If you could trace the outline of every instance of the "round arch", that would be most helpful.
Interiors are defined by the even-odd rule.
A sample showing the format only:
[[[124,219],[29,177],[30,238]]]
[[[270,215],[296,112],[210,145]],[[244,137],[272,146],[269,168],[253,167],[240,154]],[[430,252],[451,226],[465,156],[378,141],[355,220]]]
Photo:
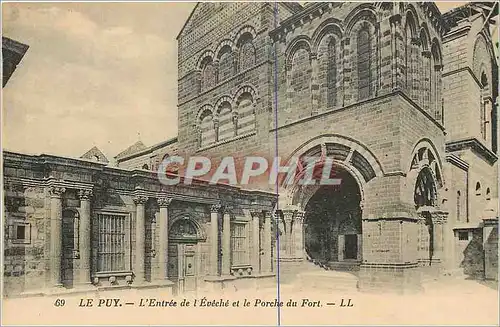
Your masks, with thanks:
[[[214,113],[213,106],[209,104],[205,104],[199,109],[196,117],[196,121],[199,122],[200,122],[203,116],[205,116],[206,113],[212,114],[213,115]]]
[[[205,59],[209,58],[212,62],[215,58],[215,56],[213,51],[211,50],[205,50],[199,58],[197,63],[196,66],[198,70],[201,70],[203,68],[202,65],[205,60]]]
[[[313,34],[312,39],[313,49],[314,53],[318,53],[318,48],[324,36],[330,34],[337,36],[340,40],[344,34],[344,32],[341,26],[341,22],[334,18],[328,18],[320,24]]]
[[[196,219],[194,219],[189,215],[183,214],[179,214],[169,221],[169,236],[168,234],[169,241],[176,242],[188,242],[190,241],[195,242],[202,241],[206,240],[206,235],[202,227]]]
[[[253,40],[255,39],[257,35],[256,31],[254,27],[250,25],[246,25],[244,26],[238,30],[233,38],[233,44],[239,46],[240,42],[240,39],[246,34],[250,34]]]
[[[308,36],[302,35],[301,35],[293,39],[285,51],[286,65],[286,67],[291,67],[292,61],[294,55],[297,50],[302,49],[306,50],[308,53],[310,57],[311,53],[311,40]]]
[[[350,35],[355,25],[362,21],[366,21],[370,22],[375,27],[377,20],[377,15],[376,10],[373,4],[369,3],[365,3],[360,5],[355,8],[349,13],[345,19],[346,24],[345,33],[346,37]]]
[[[232,41],[228,39],[223,39],[219,44],[215,52],[215,54],[214,58],[219,59],[222,53],[220,52],[226,48],[230,48],[228,49],[232,52],[234,52],[234,45]]]

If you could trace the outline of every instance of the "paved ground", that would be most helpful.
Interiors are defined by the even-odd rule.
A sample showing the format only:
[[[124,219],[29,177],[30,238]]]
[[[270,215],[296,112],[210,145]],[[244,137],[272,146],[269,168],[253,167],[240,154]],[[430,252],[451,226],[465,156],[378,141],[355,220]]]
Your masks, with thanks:
[[[107,292],[88,296],[76,295],[22,299],[8,299],[3,302],[3,324],[34,324],[57,325],[67,324],[160,325],[205,325],[209,324],[226,325],[247,325],[254,324],[276,326],[279,318],[281,325],[341,325],[356,324],[429,325],[434,324],[445,325],[498,325],[498,295],[495,284],[472,281],[456,278],[448,278],[438,282],[434,281],[425,285],[425,292],[413,295],[390,295],[370,294],[353,291],[327,291],[315,289],[297,291],[297,286],[282,285],[279,300],[283,302],[283,308],[276,308],[277,292],[276,287],[262,290],[241,290],[223,295],[200,294],[185,297],[190,303],[189,307],[181,306],[183,298],[174,299],[168,294],[158,289],[148,290],[131,290]],[[176,306],[150,307],[140,307],[141,299],[149,304],[151,299],[176,302]],[[118,307],[98,307],[99,300],[107,300],[110,305],[116,304],[110,299],[118,299]],[[81,300],[85,302],[88,298],[93,300],[94,307],[79,307]],[[200,307],[203,297],[213,305]],[[65,301],[64,306],[55,306],[57,298]],[[290,300],[296,303],[296,307],[288,306]],[[193,308],[195,299],[197,306]],[[135,304],[127,306],[127,302]]]

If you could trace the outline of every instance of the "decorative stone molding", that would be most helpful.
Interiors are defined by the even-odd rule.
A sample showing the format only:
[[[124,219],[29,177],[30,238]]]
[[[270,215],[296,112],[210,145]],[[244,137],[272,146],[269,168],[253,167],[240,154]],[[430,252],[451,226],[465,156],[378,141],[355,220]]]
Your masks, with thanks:
[[[294,220],[298,223],[302,224],[304,220],[305,214],[305,212],[300,210],[297,210],[295,214],[295,216]]]
[[[51,197],[56,198],[61,198],[66,189],[63,187],[55,186],[53,186],[49,188],[49,193]]]
[[[221,203],[217,203],[212,205],[210,210],[212,213],[221,212],[222,210],[222,205]]]
[[[158,205],[161,207],[169,207],[173,200],[173,198],[169,197],[158,197],[157,200]]]
[[[444,211],[436,211],[431,214],[432,223],[435,224],[444,224],[448,221],[447,220],[449,213]]]
[[[233,276],[248,276],[252,275],[253,269],[250,265],[243,265],[241,266],[234,266],[230,268],[230,274]]]
[[[81,189],[83,190],[79,190],[78,195],[81,201],[82,200],[90,200],[93,194],[93,191],[90,189]]]
[[[137,205],[143,205],[147,202],[148,198],[147,196],[141,195],[135,195],[133,198],[134,203]]]

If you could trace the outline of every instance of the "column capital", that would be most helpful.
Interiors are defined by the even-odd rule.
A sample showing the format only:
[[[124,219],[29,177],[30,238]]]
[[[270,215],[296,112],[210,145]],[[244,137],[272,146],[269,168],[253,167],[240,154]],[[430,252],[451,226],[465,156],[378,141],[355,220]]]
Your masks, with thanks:
[[[401,23],[401,22],[402,17],[401,14],[397,13],[389,17],[389,20],[391,24],[394,24]]]
[[[52,198],[61,198],[66,189],[64,187],[58,186],[51,186],[49,189],[49,193]]]
[[[91,189],[82,189],[78,191],[78,196],[80,199],[81,200],[90,200],[93,194],[93,190]]]
[[[285,222],[290,222],[292,221],[295,210],[285,209],[286,210],[282,210],[283,215]]]
[[[421,45],[421,40],[419,38],[415,37],[411,38],[411,44],[419,46]]]
[[[263,216],[263,212],[262,210],[254,209],[250,209],[250,213],[253,219],[254,218],[261,218]]]
[[[143,195],[134,195],[133,200],[136,205],[144,205],[148,199],[148,197]]]
[[[167,207],[172,203],[173,199],[172,197],[161,196],[157,198],[157,202],[160,207]]]
[[[303,223],[303,222],[305,215],[305,211],[299,210],[298,209],[295,215],[295,220],[299,223]]]
[[[216,203],[211,206],[210,211],[213,213],[217,213],[222,211],[222,204],[220,203]]]
[[[432,223],[435,224],[443,224],[447,222],[447,218],[449,214],[448,212],[442,211],[436,211],[431,214]]]

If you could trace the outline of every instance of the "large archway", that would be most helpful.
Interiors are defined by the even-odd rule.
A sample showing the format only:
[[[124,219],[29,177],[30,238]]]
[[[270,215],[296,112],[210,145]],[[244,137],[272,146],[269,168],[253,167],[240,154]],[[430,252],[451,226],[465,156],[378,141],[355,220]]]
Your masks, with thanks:
[[[346,169],[336,168],[336,177],[341,180],[341,185],[330,185],[316,186],[316,190],[305,206],[304,229],[304,245],[308,259],[328,266],[332,268],[347,265],[357,265],[362,260],[361,237],[362,230],[361,225],[362,210],[360,205],[361,199],[361,192],[357,181]]]

